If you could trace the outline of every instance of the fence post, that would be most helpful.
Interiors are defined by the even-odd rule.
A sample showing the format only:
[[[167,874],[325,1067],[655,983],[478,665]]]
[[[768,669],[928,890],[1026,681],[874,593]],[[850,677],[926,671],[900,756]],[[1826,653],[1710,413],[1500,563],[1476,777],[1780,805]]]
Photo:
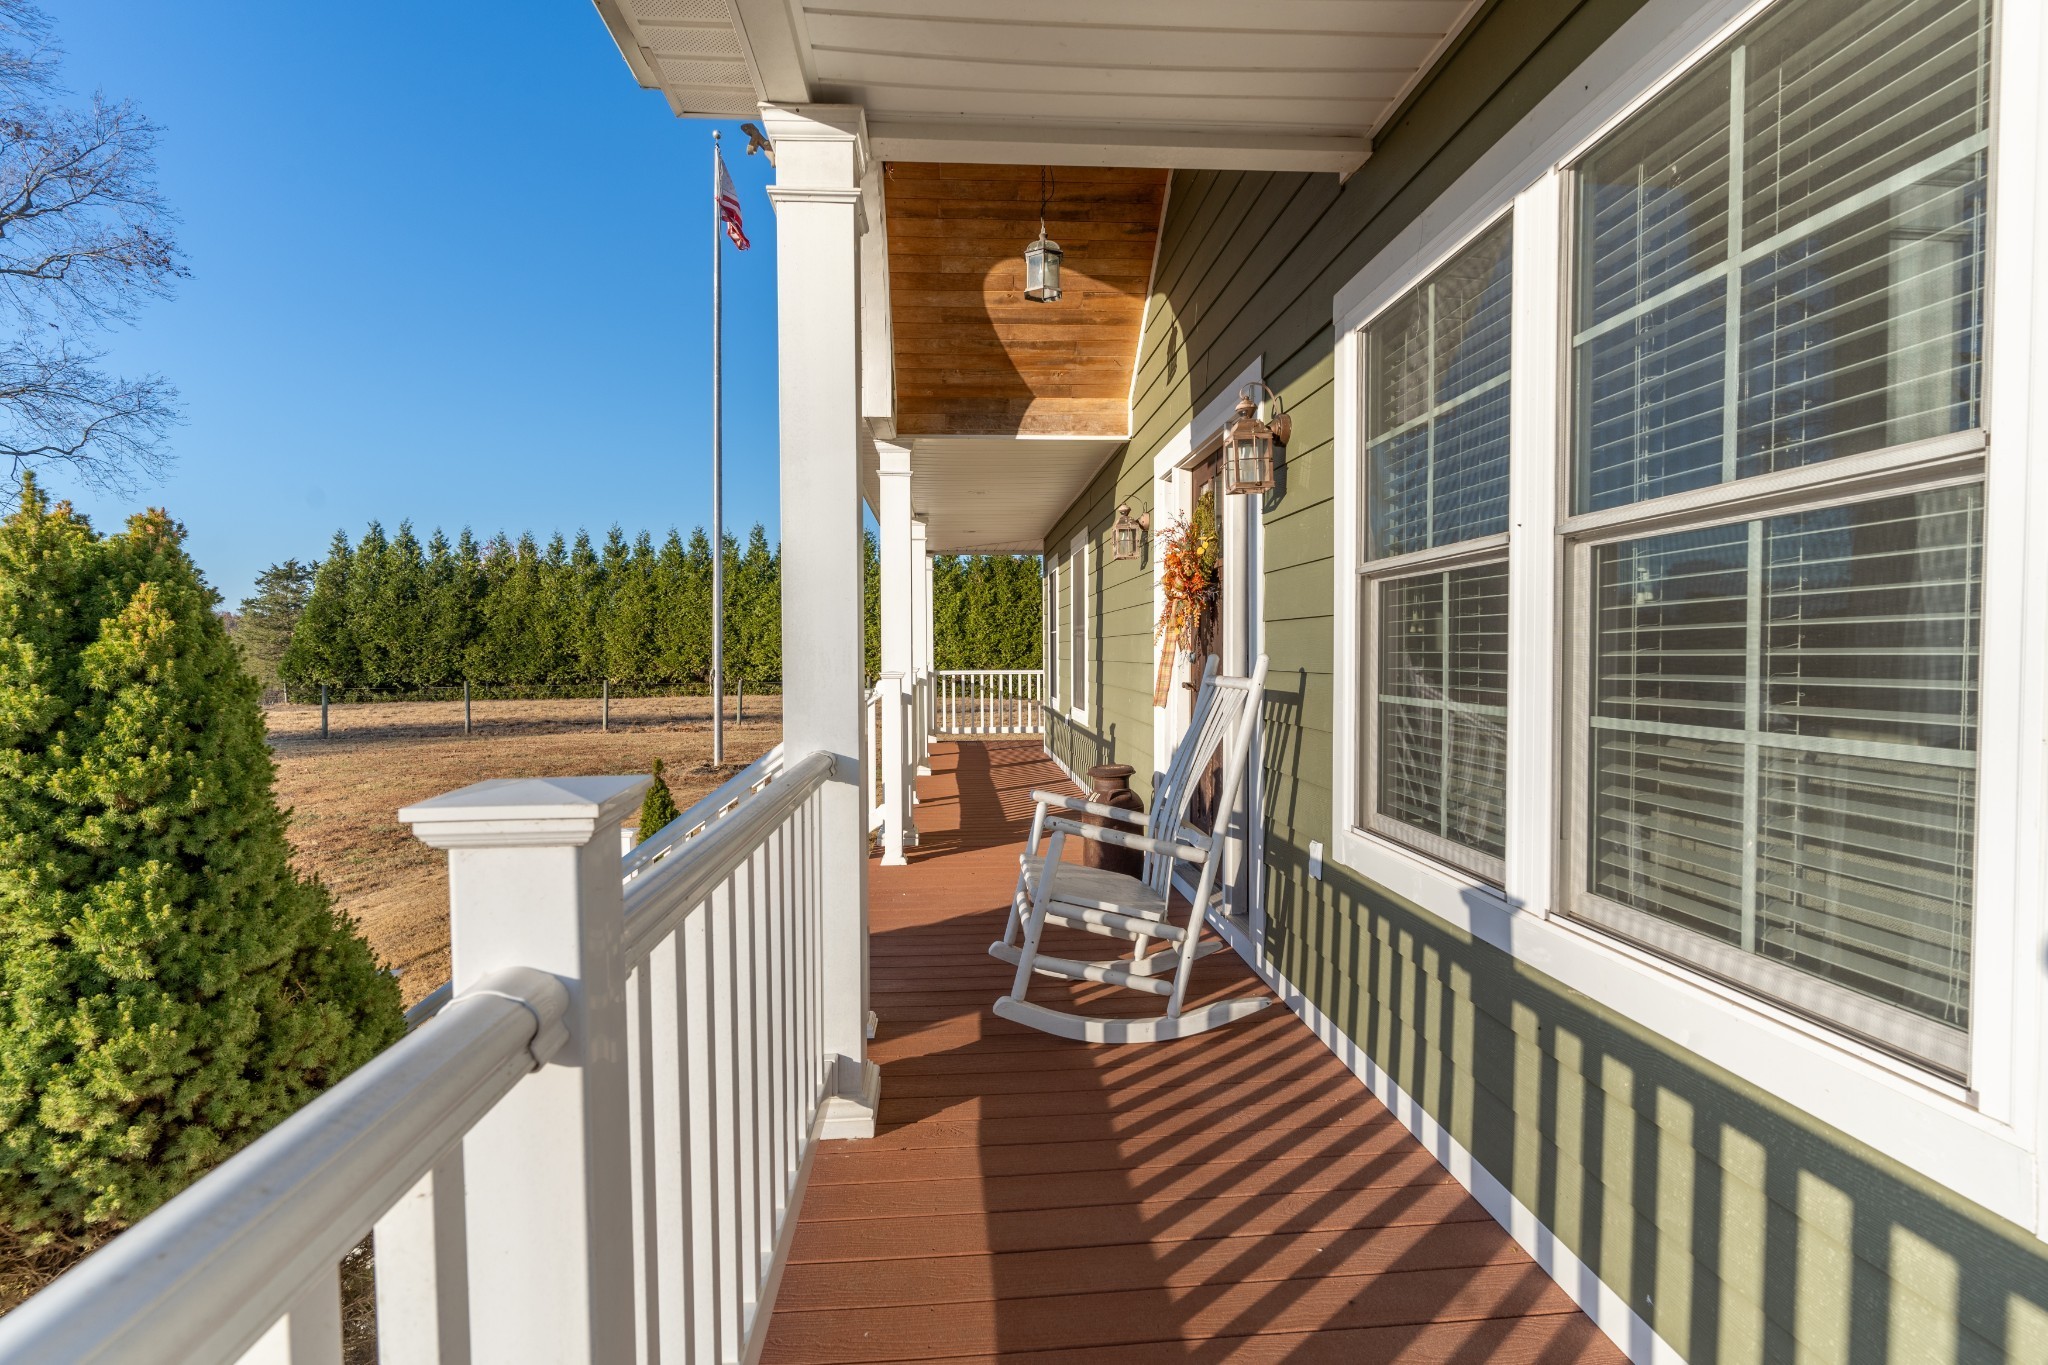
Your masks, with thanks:
[[[609,726],[609,686],[608,679],[603,679],[601,683],[601,731],[608,732]]]
[[[464,734],[468,737],[472,732],[471,694],[469,681],[465,679],[463,686],[464,725]]]
[[[320,690],[321,722],[321,738],[325,741],[329,736],[328,686],[322,683]]]
[[[458,995],[498,968],[521,966],[552,973],[568,989],[567,1040],[550,1063],[532,1073],[470,1132],[462,1144],[473,1358],[482,1361],[541,1359],[580,1365],[629,1365],[635,1353],[635,1289],[619,828],[649,782],[645,776],[484,781],[399,812],[425,844],[450,851],[452,982]]]
[[[744,724],[744,681],[743,674],[735,677],[736,687],[736,712],[735,723],[736,727]]]

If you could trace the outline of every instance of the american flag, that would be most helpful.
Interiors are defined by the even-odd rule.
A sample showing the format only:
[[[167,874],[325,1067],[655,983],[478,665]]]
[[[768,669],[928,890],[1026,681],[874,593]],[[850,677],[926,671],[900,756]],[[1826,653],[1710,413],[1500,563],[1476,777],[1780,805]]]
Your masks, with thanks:
[[[719,217],[724,224],[726,233],[738,250],[747,250],[750,244],[743,230],[740,199],[728,173],[721,154],[714,150],[717,173],[717,193]]]

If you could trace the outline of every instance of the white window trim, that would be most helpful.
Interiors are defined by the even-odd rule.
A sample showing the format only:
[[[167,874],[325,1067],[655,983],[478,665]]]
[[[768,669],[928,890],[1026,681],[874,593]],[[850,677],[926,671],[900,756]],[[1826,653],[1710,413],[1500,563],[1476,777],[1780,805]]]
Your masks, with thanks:
[[[1063,668],[1066,651],[1061,645],[1060,630],[1066,615],[1061,611],[1060,569],[1064,561],[1062,556],[1048,553],[1044,560],[1046,578],[1047,656],[1045,660],[1046,684],[1046,702],[1056,713],[1060,708],[1064,689]]]
[[[1351,653],[1335,655],[1338,671],[1354,670],[1354,688],[1376,687],[1379,669],[1379,586],[1415,575],[1500,563],[1513,575],[1510,531],[1368,560],[1362,492],[1339,506],[1353,508],[1358,519],[1351,542],[1354,583]],[[1366,786],[1378,769],[1378,726],[1365,727],[1361,736],[1354,711],[1344,715],[1354,742],[1348,812],[1337,823],[1360,838],[1381,840],[1418,852],[1494,888],[1505,884],[1505,849],[1501,858],[1464,846],[1382,814]],[[1404,289],[1390,296],[1351,331],[1359,365],[1367,363],[1363,336],[1380,314],[1406,298],[1480,238],[1513,217],[1512,205],[1474,226]],[[1528,339],[1513,330],[1522,325],[1511,304],[1511,358]],[[1512,302],[1520,261],[1511,236],[1510,293]],[[1510,471],[1513,467],[1515,383],[1510,382]],[[1511,612],[1509,625],[1510,697],[1513,693],[1514,624]],[[1365,433],[1354,431],[1358,460],[1367,458]],[[1369,614],[1371,626],[1361,631],[1358,623]],[[1354,691],[1356,706],[1372,704]],[[1362,402],[1363,388],[1351,400]],[[1510,380],[1516,378],[1511,359]]]
[[[1069,557],[1071,585],[1069,651],[1072,656],[1069,663],[1072,696],[1068,698],[1071,719],[1080,724],[1087,725],[1092,702],[1091,671],[1093,648],[1089,573],[1092,555],[1088,530],[1084,527],[1071,539]],[[1073,624],[1079,624],[1079,643],[1074,642]]]
[[[1560,531],[1566,486],[1561,425],[1563,197],[1559,168],[1774,0],[1652,0],[1335,295],[1335,663],[1331,856],[1371,882],[1773,1094],[1992,1211],[2048,1236],[2048,1047],[2043,1047],[2048,839],[2048,460],[2027,461],[2028,449],[2048,450],[2048,405],[2033,400],[2048,384],[2048,225],[2039,190],[2048,162],[2048,107],[2035,80],[2001,80],[2004,70],[2048,70],[2048,13],[2010,0],[1999,7],[1994,45],[1992,182],[1985,392],[1987,491],[1978,844],[1970,1090],[1552,911],[1560,900],[1560,837],[1565,831],[1563,677],[1574,644],[1558,640],[1567,569]],[[1510,510],[1509,756],[1504,884],[1496,886],[1359,827],[1360,405],[1363,389],[1362,326],[1511,206],[1515,214]]]

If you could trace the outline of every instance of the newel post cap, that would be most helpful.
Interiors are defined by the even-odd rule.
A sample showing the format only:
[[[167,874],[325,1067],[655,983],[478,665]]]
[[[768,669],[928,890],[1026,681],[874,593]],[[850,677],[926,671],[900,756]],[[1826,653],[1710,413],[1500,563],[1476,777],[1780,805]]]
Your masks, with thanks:
[[[481,782],[401,809],[397,816],[421,841],[434,848],[578,847],[590,842],[601,829],[617,824],[636,807],[652,778],[640,776],[616,776],[498,779]]]

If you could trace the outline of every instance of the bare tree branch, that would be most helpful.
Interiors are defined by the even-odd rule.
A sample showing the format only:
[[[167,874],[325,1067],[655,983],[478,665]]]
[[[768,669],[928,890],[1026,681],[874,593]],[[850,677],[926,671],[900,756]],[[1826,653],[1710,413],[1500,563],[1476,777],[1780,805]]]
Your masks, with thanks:
[[[0,0],[0,329],[11,318],[17,339],[0,343],[0,460],[7,461],[15,484],[24,470],[59,465],[90,486],[124,491],[165,465],[164,437],[176,420],[175,391],[157,376],[131,380],[103,372],[104,353],[80,342],[79,333],[131,321],[143,302],[168,297],[187,272],[172,234],[176,221],[154,180],[158,128],[132,105],[95,96],[82,104],[67,102],[55,78],[58,58],[49,20],[30,0]]]

